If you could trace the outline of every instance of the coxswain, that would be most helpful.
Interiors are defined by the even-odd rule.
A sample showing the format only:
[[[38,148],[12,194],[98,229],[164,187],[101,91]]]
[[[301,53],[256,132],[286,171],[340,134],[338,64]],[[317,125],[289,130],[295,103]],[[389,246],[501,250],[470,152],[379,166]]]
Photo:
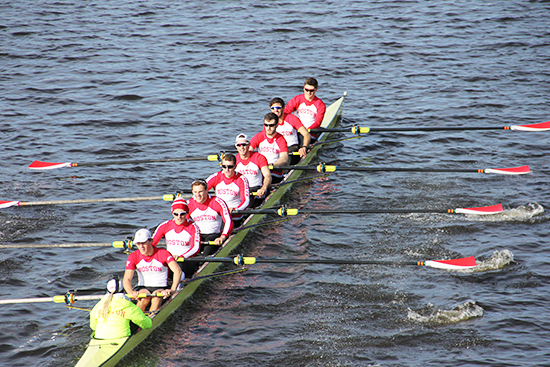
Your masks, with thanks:
[[[324,102],[315,95],[318,88],[318,81],[314,78],[307,78],[304,83],[304,88],[303,86],[304,93],[296,96],[291,99],[284,108],[284,112],[288,114],[292,113],[296,115],[307,129],[315,129],[320,127],[324,117],[326,109]],[[311,141],[312,143],[316,141],[319,134],[313,133]]]
[[[229,208],[230,212],[237,210],[245,210],[250,204],[250,193],[248,180],[241,174],[236,172],[236,157],[232,154],[228,153],[223,156],[221,164],[222,170],[214,174],[207,178],[207,190],[215,188],[216,196],[224,200]],[[234,227],[238,227],[242,223],[243,215],[232,215]]]
[[[198,254],[200,250],[200,229],[194,222],[188,219],[189,208],[184,199],[178,197],[173,202],[171,206],[171,211],[174,218],[160,224],[155,231],[153,235],[153,246],[157,246],[160,240],[164,237],[166,241],[166,248],[172,254],[176,260],[180,257],[189,258]],[[198,268],[198,262],[189,261],[181,263],[181,267],[184,273],[186,278],[191,278]]]
[[[201,242],[205,242],[214,241],[214,245],[203,245],[201,253],[204,257],[215,253],[230,235],[233,229],[233,221],[227,204],[220,197],[211,197],[207,191],[207,184],[205,180],[197,180],[192,183],[192,188],[193,198],[188,200],[189,214],[200,230]]]
[[[119,292],[123,291],[119,285],[118,279],[111,279],[108,283],[108,293],[95,305],[90,313],[90,328],[94,331],[93,338],[98,339],[115,339],[131,336],[131,322],[139,327],[146,330],[152,326],[152,322],[151,318],[145,315],[142,310],[127,298],[125,294]]]
[[[300,158],[305,157],[307,153],[307,147],[310,142],[311,136],[298,117],[293,114],[288,113],[284,113],[285,102],[282,98],[276,97],[270,101],[270,110],[278,116],[278,125],[276,131],[282,135],[286,140],[290,157],[290,164],[293,165],[297,164],[300,160]],[[298,152],[300,155],[293,155],[294,152]]]
[[[235,147],[237,148],[238,154],[236,157],[237,161],[236,171],[246,177],[250,186],[251,195],[254,192],[253,199],[251,197],[251,207],[257,207],[265,198],[269,191],[269,187],[272,181],[271,172],[268,165],[267,159],[262,154],[249,150],[250,143],[246,134],[238,134],[235,140]]]
[[[265,156],[269,164],[275,167],[271,170],[272,180],[273,183],[282,182],[284,171],[276,168],[278,166],[284,166],[288,164],[289,159],[287,143],[284,137],[276,131],[279,118],[276,114],[270,112],[264,116],[264,129],[253,137],[250,141],[250,150],[256,150],[261,154]]]
[[[162,293],[164,300],[178,290],[181,279],[182,272],[177,262],[170,252],[164,249],[154,247],[151,233],[148,229],[144,228],[137,231],[134,237],[133,244],[139,249],[130,254],[127,259],[123,281],[123,285],[125,290],[132,298],[137,299],[137,306],[144,312],[149,303],[151,303],[150,311],[155,311],[160,307],[161,301],[161,297],[137,297],[140,293],[151,294]],[[169,268],[173,273],[172,287],[168,287],[168,272]],[[132,288],[132,280],[136,269],[138,276],[138,284]]]

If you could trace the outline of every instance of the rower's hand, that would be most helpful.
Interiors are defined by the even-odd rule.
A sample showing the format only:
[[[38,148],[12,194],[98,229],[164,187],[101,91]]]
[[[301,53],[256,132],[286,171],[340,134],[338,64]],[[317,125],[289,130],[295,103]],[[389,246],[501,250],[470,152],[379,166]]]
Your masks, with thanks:
[[[305,147],[300,147],[298,151],[300,155],[300,157],[304,158],[307,154],[307,148]]]
[[[163,299],[166,299],[167,298],[173,293],[171,289],[166,289],[161,292],[163,295]]]
[[[261,198],[265,195],[266,189],[262,188],[261,188],[256,191],[256,196],[260,198]]]
[[[215,245],[219,246],[222,245],[226,238],[225,236],[221,236],[219,237],[214,240]]]
[[[140,293],[136,290],[133,290],[127,294],[133,299],[137,299],[139,294]]]

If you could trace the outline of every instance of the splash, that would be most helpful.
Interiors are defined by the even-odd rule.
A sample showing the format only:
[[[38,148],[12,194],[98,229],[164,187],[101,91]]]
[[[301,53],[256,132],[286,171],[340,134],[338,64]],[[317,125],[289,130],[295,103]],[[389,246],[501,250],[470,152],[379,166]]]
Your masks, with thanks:
[[[480,216],[478,215],[467,215],[468,220],[483,221],[492,221],[496,222],[505,221],[529,221],[534,217],[541,214],[545,211],[543,206],[535,202],[522,205],[516,208],[505,209],[502,213],[491,215]]]
[[[514,261],[514,256],[512,252],[508,250],[497,251],[495,250],[490,258],[481,261],[477,261],[477,266],[473,268],[463,270],[466,272],[483,272],[501,269],[510,264]]]
[[[430,323],[440,325],[454,324],[459,322],[468,320],[475,317],[479,317],[483,316],[484,311],[482,307],[478,306],[475,301],[467,301],[464,303],[456,306],[450,310],[434,309],[433,304],[428,304],[424,310],[414,311],[408,308],[408,319],[414,321],[424,323]]]

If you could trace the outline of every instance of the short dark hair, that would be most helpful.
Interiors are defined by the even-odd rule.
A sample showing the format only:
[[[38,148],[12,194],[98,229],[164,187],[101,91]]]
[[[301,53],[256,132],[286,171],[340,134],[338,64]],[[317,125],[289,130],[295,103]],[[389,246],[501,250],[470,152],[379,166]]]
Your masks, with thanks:
[[[275,120],[276,122],[280,119],[279,118],[275,113],[271,112],[268,112],[264,117],[264,121],[268,121]]]
[[[285,107],[285,103],[283,99],[278,97],[274,97],[276,98],[271,99],[269,106],[270,104],[270,108],[273,104],[278,103],[282,105],[282,107]]]
[[[226,153],[223,157],[222,160],[229,161],[233,163],[231,164],[236,164],[237,162],[235,155],[234,155],[230,153]]]
[[[304,87],[306,85],[310,85],[316,88],[318,88],[318,81],[314,78],[309,77],[311,78],[307,78],[304,83]]]
[[[192,184],[192,188],[196,186],[203,186],[206,191],[207,189],[207,184],[205,180],[201,179],[196,179]]]

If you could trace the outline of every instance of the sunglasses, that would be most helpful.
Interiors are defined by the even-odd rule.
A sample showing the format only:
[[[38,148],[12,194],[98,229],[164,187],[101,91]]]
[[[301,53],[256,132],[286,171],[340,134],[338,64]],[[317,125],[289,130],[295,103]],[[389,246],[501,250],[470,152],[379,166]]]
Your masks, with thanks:
[[[176,212],[172,213],[174,216],[179,217],[184,216],[188,213],[187,212],[183,212],[175,213]]]
[[[248,146],[250,144],[248,143],[239,143],[235,145],[238,147]]]
[[[269,127],[274,127],[278,124],[276,123],[274,124],[270,124],[264,123],[264,126]]]
[[[272,110],[280,110],[284,107],[280,106],[273,106],[269,108]]]
[[[315,89],[308,89],[304,88],[305,93],[306,92],[313,93],[315,92]]]
[[[220,166],[224,169],[231,169],[235,168],[235,165],[222,165]]]

